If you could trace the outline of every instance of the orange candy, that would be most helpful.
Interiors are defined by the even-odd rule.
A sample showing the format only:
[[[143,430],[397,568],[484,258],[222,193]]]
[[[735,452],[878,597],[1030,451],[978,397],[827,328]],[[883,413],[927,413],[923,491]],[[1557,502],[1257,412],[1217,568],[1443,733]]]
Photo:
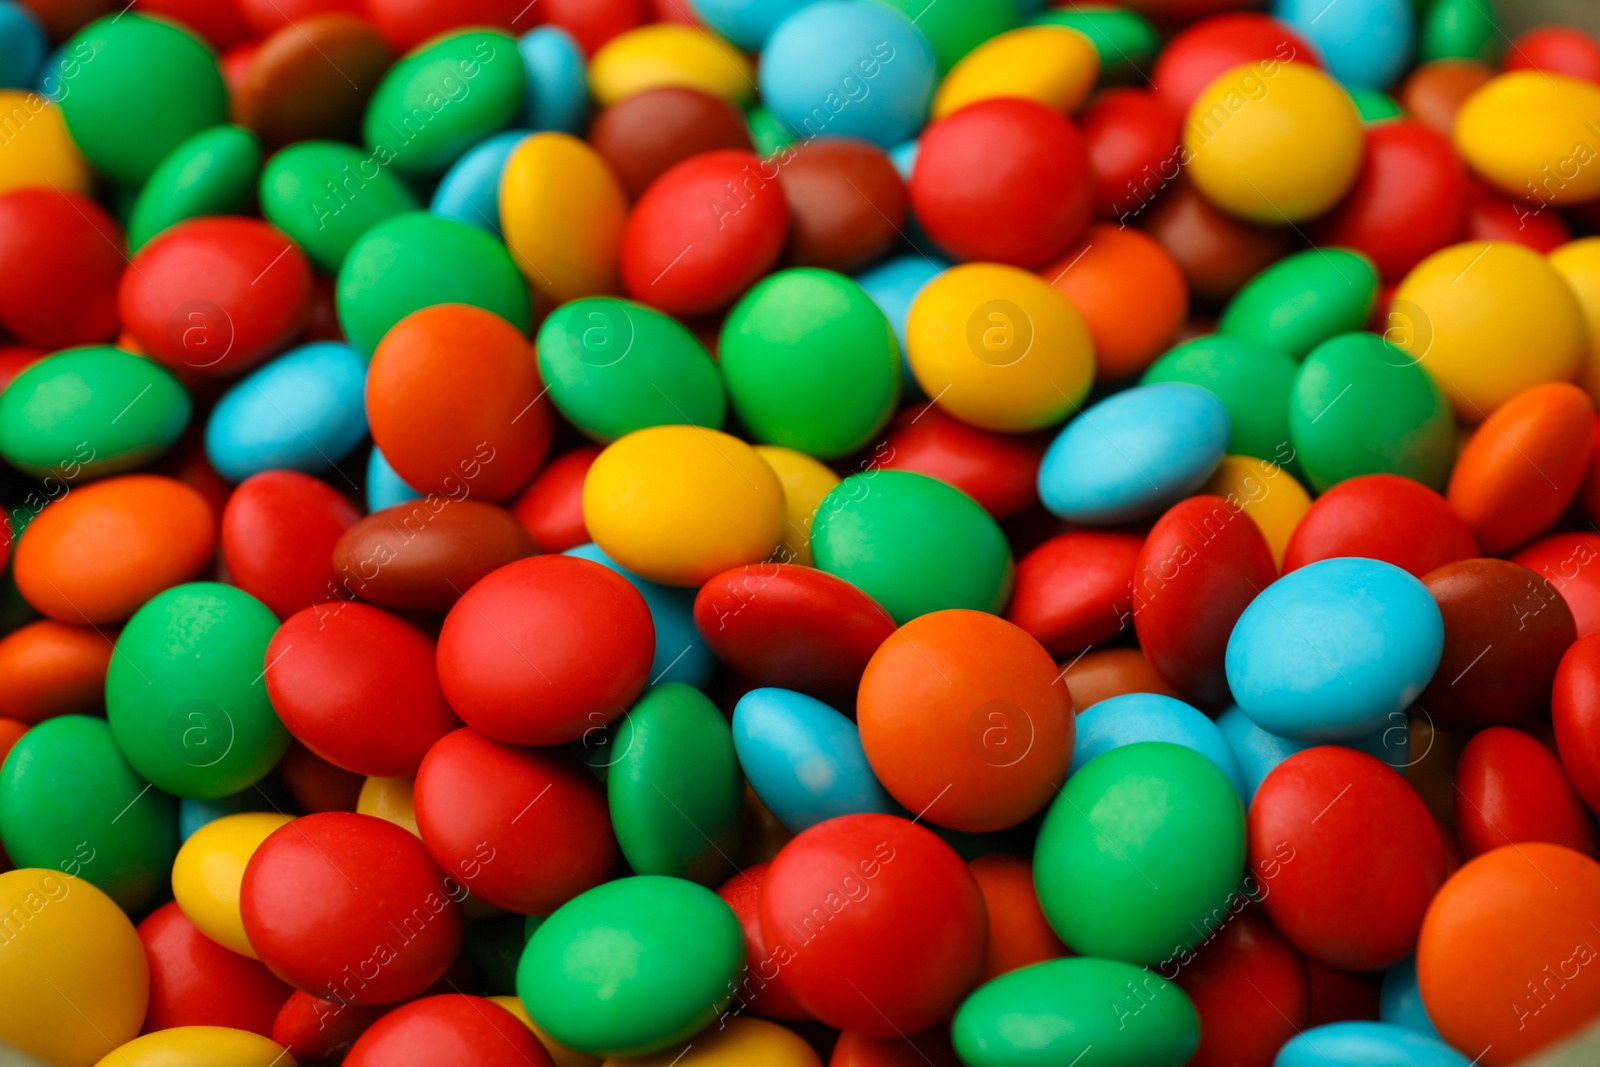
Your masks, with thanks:
[[[532,346],[517,329],[493,313],[469,305],[445,304],[420,309],[396,323],[378,344],[367,375],[366,404],[372,437],[397,474],[415,489],[456,499],[472,498],[492,503],[506,500],[526,485],[547,455],[554,427]]]
[[[1502,554],[1544,531],[1565,511],[1581,488],[1593,443],[1595,410],[1587,394],[1574,385],[1559,382],[1537,385],[1504,402],[1473,435],[1460,454],[1446,493],[1449,503],[1470,526],[1485,556]]]
[[[984,898],[988,914],[989,938],[982,977],[984,981],[1031,964],[1068,955],[1068,950],[1048,924],[1035,890],[1031,863],[1019,855],[997,853],[971,860],[968,865]]]
[[[1098,222],[1090,227],[1081,243],[1040,274],[1072,302],[1084,319],[1093,340],[1097,378],[1102,381],[1125,379],[1141,372],[1172,344],[1188,313],[1188,289],[1181,269],[1166,248],[1141,231]]]
[[[105,679],[113,648],[111,640],[87,627],[70,625],[52,620],[42,620],[25,625],[0,640],[0,716],[26,723],[36,723],[56,716],[70,714],[95,714],[103,705]]]
[[[1064,681],[1068,688],[1073,705],[1080,713],[1098,702],[1129,693],[1155,693],[1178,699],[1185,698],[1158,674],[1140,649],[1134,648],[1109,648],[1090,652],[1063,666]]]
[[[1526,842],[1493,850],[1469,862],[1444,884],[1430,905],[1422,925],[1417,954],[1418,983],[1429,1018],[1449,1044],[1488,1067],[1509,1065],[1590,1023],[1600,1009],[1600,863],[1566,848],[1546,843]]]
[[[99,625],[124,621],[157,592],[197,578],[211,560],[218,530],[213,512],[200,493],[180,482],[156,475],[129,475],[77,487],[41,511],[18,541],[12,570],[19,592],[36,610],[58,621]]]
[[[936,824],[961,831],[986,832],[1016,825],[1051,802],[1070,765],[1074,734],[1073,706],[1052,659],[1038,642],[1014,624],[984,612],[952,608],[913,618],[883,642],[868,663],[858,689],[857,716],[864,751],[878,779],[897,801]]]

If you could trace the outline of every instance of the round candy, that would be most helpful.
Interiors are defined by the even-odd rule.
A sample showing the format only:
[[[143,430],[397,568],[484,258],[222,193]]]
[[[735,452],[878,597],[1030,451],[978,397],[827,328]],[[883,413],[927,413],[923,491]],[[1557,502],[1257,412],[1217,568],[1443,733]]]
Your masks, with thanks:
[[[1062,673],[1076,708],[1081,711],[1103,700],[1128,693],[1156,693],[1176,698],[1181,696],[1155,670],[1139,649],[1114,647],[1090,652],[1067,664]]]
[[[892,258],[869,270],[857,275],[856,280],[886,315],[894,329],[904,359],[908,351],[905,334],[909,310],[916,297],[928,283],[951,266],[947,263],[914,255]],[[905,365],[909,372],[909,361]]]
[[[960,59],[941,80],[931,108],[934,120],[941,119],[975,102],[998,97],[1014,97],[1033,100],[1064,113],[1075,112],[1093,87],[1101,64],[1091,41],[1082,33],[1051,25],[1036,25],[1006,31],[983,42]]]
[[[512,512],[540,548],[549,552],[562,552],[590,541],[582,516],[582,487],[589,468],[602,450],[595,447],[579,447],[550,460],[511,506]]]
[[[637,199],[654,180],[675,165],[697,154],[722,149],[751,151],[753,145],[741,111],[725,99],[697,89],[681,86],[664,86],[631,95],[597,114],[588,132],[589,146],[603,158],[630,199]]]
[[[627,579],[644,598],[650,610],[656,635],[656,652],[649,671],[652,684],[666,680],[704,690],[715,668],[715,659],[704,641],[696,631],[693,615],[695,596],[689,590],[665,586],[643,579],[624,570],[590,542],[567,550],[565,554],[591,560],[615,571]]]
[[[1511,557],[1512,561],[1540,574],[1561,594],[1572,614],[1580,637],[1600,628],[1600,586],[1597,582],[1595,570],[1587,565],[1600,557],[1600,536],[1585,531],[1550,535],[1520,550]]]
[[[627,208],[624,192],[601,156],[587,144],[564,133],[546,132],[530,136],[513,149],[505,164],[500,181],[499,218],[512,259],[530,285],[554,302],[614,292],[618,283],[618,249]]]
[[[29,86],[44,61],[47,48],[47,40],[44,29],[39,20],[26,6],[8,2],[0,12],[0,83],[12,88]]]
[[[283,1004],[274,1023],[272,1037],[288,1049],[294,1056],[308,1060],[329,1059],[344,1055],[365,1029],[386,1013],[383,1007],[368,1007],[316,997],[296,989]]]
[[[1415,956],[1396,964],[1385,971],[1380,996],[1380,1017],[1381,1021],[1437,1038],[1437,1030],[1427,1016],[1418,986]]]
[[[225,65],[243,64],[243,71],[229,76],[233,105],[240,123],[256,132],[269,149],[315,137],[359,144],[362,119],[373,90],[395,57],[368,20],[353,14],[358,5],[346,0],[317,5],[320,10],[300,12],[293,20],[283,17],[283,9],[300,6],[289,0],[248,0],[240,0],[241,6],[258,8],[273,23],[260,31],[269,35],[259,42],[230,50]],[[369,172],[380,156],[363,152]],[[362,87],[352,92],[351,83]]]
[[[1262,887],[1262,903],[1275,926],[1299,949],[1322,964],[1347,970],[1368,971],[1388,967],[1411,953],[1431,898],[1444,880],[1444,855],[1439,832],[1420,797],[1396,772],[1369,755],[1339,746],[1319,746],[1292,755],[1268,774],[1255,795],[1249,812],[1251,866]],[[1325,874],[1339,869],[1344,875],[1334,880]]]
[[[1160,176],[1153,189],[1144,188],[1117,218],[1124,223],[1148,210],[1143,227],[1176,259],[1195,298],[1221,302],[1234,294],[1246,281],[1289,251],[1291,232],[1283,228],[1275,229],[1241,223],[1212,205],[1188,179],[1174,183]],[[1161,194],[1151,207],[1151,197]]]
[[[1214,475],[1202,488],[1203,493],[1223,498],[1230,508],[1243,511],[1261,529],[1280,571],[1284,569],[1285,551],[1295,530],[1312,505],[1311,499],[1301,484],[1276,464],[1264,459],[1227,455]]]
[[[1094,214],[1097,219],[1127,221],[1142,208],[1151,191],[1146,183],[1170,181],[1177,176],[1180,157],[1180,117],[1171,114],[1154,92],[1128,88],[1110,88],[1096,94],[1075,119],[1083,132],[1095,180]]]
[[[1224,1064],[1269,1064],[1275,1052],[1309,1022],[1310,990],[1305,960],[1273,927],[1260,910],[1249,906],[1241,893],[1230,904],[1230,915],[1213,935],[1195,951],[1161,963],[1160,973],[1169,974],[1189,997],[1200,1020],[1201,1042],[1189,1067],[1220,1067]]]
[[[90,628],[70,625],[49,620],[40,620],[25,625],[0,638],[0,673],[8,682],[0,694],[0,716],[29,725],[63,714],[94,714],[103,704],[105,675],[114,644]]]
[[[1285,550],[1282,569],[1286,573],[1316,561],[1341,556],[1361,556],[1393,564],[1419,578],[1446,564],[1480,555],[1471,530],[1440,494],[1411,479],[1391,474],[1371,474],[1345,480],[1319,496],[1296,526]]]
[[[1317,6],[1317,0],[1276,0],[1273,13],[1303,35],[1324,63],[1329,74],[1345,86],[1381,89],[1394,82],[1410,63],[1417,16],[1408,0],[1356,0],[1334,12]]]
[[[901,363],[893,332],[882,312],[854,281],[829,271],[803,268],[778,272],[759,282],[736,304],[724,322],[718,347],[718,361],[736,416],[754,439],[826,459],[847,455],[865,445],[884,428],[899,398]]]
[[[398,48],[410,48],[463,24],[490,26],[513,30],[519,11],[514,0],[471,0],[467,3],[454,5],[408,0],[373,0],[369,3],[353,5],[358,9],[365,7],[370,18],[380,32]]]
[[[1295,740],[1269,733],[1253,723],[1235,704],[1221,713],[1215,721],[1238,763],[1246,788],[1241,794],[1247,806],[1267,774],[1290,755],[1313,746],[1313,742]],[[1363,736],[1340,743],[1378,758],[1402,774],[1411,766],[1408,722],[1405,712],[1394,712],[1389,719],[1389,724]]]
[[[1059,958],[1067,954],[1067,950],[1048,924],[1035,892],[1031,861],[1010,853],[992,853],[969,861],[968,866],[984,897],[989,921],[989,934],[983,980],[987,981],[995,977],[1042,961]]]
[[[271,1067],[283,1059],[286,1049],[266,1037],[244,1030],[214,1026],[184,1026],[162,1031],[147,1033],[117,1048],[96,1063],[95,1067],[225,1067]]]
[[[517,972],[517,990],[534,1021],[560,1043],[588,1053],[629,1056],[645,1054],[681,1041],[712,1022],[730,999],[744,961],[744,941],[737,916],[716,894],[691,882],[659,876],[637,876],[610,881],[567,902],[540,925],[525,948]]]
[[[375,513],[353,524],[340,536],[331,553],[339,598],[354,596],[395,609],[447,612],[469,586],[503,565],[534,554],[538,550],[512,514],[499,507],[464,498],[431,495],[416,503],[401,504]]]
[[[1171,37],[1156,57],[1151,73],[1154,91],[1175,117],[1183,118],[1212,81],[1237,66],[1257,61],[1302,62],[1314,67],[1322,66],[1316,50],[1288,23],[1258,11],[1223,12],[1196,21]]]
[[[913,471],[948,482],[969,495],[997,519],[1006,519],[1037,503],[1037,472],[1046,442],[1034,435],[1018,436],[977,429],[934,406],[904,407],[891,423],[889,435],[874,449],[873,459],[885,469]]]
[[[1455,146],[1477,174],[1509,196],[1523,198],[1529,195],[1541,205],[1567,205],[1583,203],[1600,195],[1600,180],[1583,163],[1592,155],[1587,125],[1600,117],[1600,85],[1564,74],[1530,70],[1502,73],[1466,99],[1458,114],[1454,136]],[[1530,113],[1540,116],[1535,124],[1525,120]]]
[[[1071,773],[1075,774],[1096,757],[1126,745],[1152,741],[1159,741],[1182,746],[1202,754],[1221,770],[1242,798],[1246,796],[1246,782],[1229,743],[1213,721],[1188,704],[1159,694],[1135,693],[1106,699],[1079,714],[1076,725],[1077,735],[1073,751]]]
[[[263,216],[299,244],[316,267],[325,272],[336,274],[349,250],[368,229],[391,217],[418,209],[416,198],[395,172],[381,166],[376,159],[351,146],[333,141],[301,141],[273,154],[260,174],[259,199]]]
[[[1378,276],[1372,262],[1360,253],[1337,248],[1313,249],[1283,258],[1250,280],[1227,305],[1217,326],[1220,333],[1249,339],[1275,348],[1300,361],[1320,344],[1340,334],[1360,330],[1369,318],[1378,292]]]
[[[255,134],[238,126],[221,125],[199,132],[173,148],[141,188],[128,221],[128,244],[135,251],[169,225],[200,216],[242,214],[249,206],[261,160],[261,145]]]
[[[1140,379],[1142,384],[1177,382],[1198,386],[1213,393],[1227,410],[1229,429],[1227,453],[1285,462],[1293,453],[1290,443],[1289,401],[1298,365],[1275,344],[1245,336],[1214,334],[1180,344],[1153,362]]]
[[[441,179],[428,208],[432,213],[466,223],[496,234],[501,233],[498,202],[502,174],[507,160],[515,147],[530,134],[525,130],[511,130],[490,136],[462,154]]]
[[[904,182],[889,156],[879,147],[854,138],[824,137],[778,153],[774,161],[782,168],[784,192],[790,208],[791,224],[787,253],[792,264],[852,272],[877,259],[894,244],[906,221],[907,197]]]
[[[733,910],[741,925],[745,946],[745,963],[733,1010],[740,1013],[750,1011],[772,1018],[803,1019],[809,1016],[794,1000],[784,983],[781,967],[768,952],[762,932],[759,906],[760,892],[771,863],[762,862],[737,873],[717,890],[717,894]],[[863,758],[859,764],[868,775]]]
[[[841,480],[832,470],[814,458],[790,449],[769,445],[756,445],[755,450],[776,474],[783,488],[785,501],[784,534],[772,555],[775,560],[811,566],[813,562],[810,543],[814,514],[823,499]]]
[[[1152,516],[1198,489],[1213,473],[1226,451],[1230,425],[1225,407],[1211,392],[1185,383],[1140,385],[1105,399],[1071,421],[1050,445],[1039,471],[1039,491],[1046,508],[1059,517],[1081,524],[1114,525]]]
[[[1600,810],[1600,736],[1592,725],[1600,718],[1600,640],[1584,637],[1572,645],[1561,660],[1552,689],[1551,709],[1555,740],[1562,763],[1575,788],[1592,810]]]
[[[624,577],[596,563],[567,556],[538,556],[502,566],[468,589],[447,616],[440,632],[437,660],[439,680],[448,703],[468,725],[494,739],[520,745],[549,745],[574,740],[620,716],[643,688],[654,651],[654,632],[647,603]]]
[[[0,108],[8,115],[17,114],[20,107],[31,120],[17,129],[7,142],[8,152],[0,158],[0,194],[41,183],[52,184],[65,192],[87,194],[91,185],[89,169],[70,136],[60,108],[52,101],[35,93],[0,88]],[[73,64],[80,70],[82,65],[73,59]]]
[[[1143,540],[1139,534],[1116,531],[1076,530],[1052,538],[1031,551],[1017,563],[1015,587],[1004,616],[1037,640],[1052,656],[1070,658],[1125,631],[1132,608],[1131,583]]]
[[[350,1067],[517,1067],[551,1067],[554,1061],[536,1036],[510,1011],[485,999],[461,994],[446,994],[413,1000],[385,1014],[358,1038],[342,1062]]]
[[[1537,841],[1560,845],[1593,858],[1597,850],[1596,831],[1592,814],[1584,805],[1555,754],[1540,741],[1522,731],[1497,725],[1474,735],[1461,752],[1455,775],[1455,830],[1465,856],[1469,859],[1501,847]]]
[[[174,897],[185,918],[211,941],[239,955],[254,959],[258,957],[246,934],[240,914],[240,886],[250,858],[270,834],[293,821],[290,816],[272,812],[244,812],[218,817],[188,835],[172,866],[171,878]]]
[[[368,434],[363,404],[366,366],[352,347],[330,341],[303,346],[261,367],[230,389],[213,409],[206,428],[206,454],[214,470],[234,482],[268,470],[296,470],[315,473],[331,467],[348,455]]]
[[[85,195],[58,187],[11,190],[0,197],[0,320],[0,325],[21,341],[47,350],[108,341],[118,328],[117,289],[126,262],[121,252],[122,236],[118,223],[98,204]],[[8,150],[18,146],[14,139],[4,143]]]
[[[688,86],[718,95],[737,105],[745,105],[754,93],[755,83],[749,62],[735,48],[698,28],[667,22],[626,30],[593,51],[589,72],[590,86],[601,105],[611,106],[637,93],[665,86]]]
[[[1322,1025],[1300,1033],[1287,1042],[1279,1052],[1273,1067],[1370,1067],[1376,1065],[1399,1067],[1471,1067],[1467,1058],[1440,1040],[1395,1025],[1363,1021],[1348,1021]]]
[[[221,1026],[271,1037],[278,1010],[293,991],[257,961],[227,950],[201,932],[184,914],[175,901],[164,904],[144,919],[137,928],[150,968],[150,1005],[145,1019],[151,1032],[185,1026]]]
[[[259,599],[280,618],[286,618],[301,609],[340,596],[331,559],[340,535],[358,520],[359,513],[353,505],[325,482],[292,471],[268,471],[245,480],[230,496],[221,521],[221,553],[232,583]]]
[[[303,816],[274,832],[256,849],[245,870],[241,891],[241,908],[248,941],[272,971],[302,990],[357,1005],[386,1004],[416,996],[443,976],[461,945],[462,923],[459,901],[465,890],[445,878],[414,835],[384,820],[348,812],[328,812]]]
[[[1041,272],[1066,296],[1086,322],[1093,344],[1097,378],[1103,381],[1122,379],[1141,371],[1172,342],[1188,315],[1188,287],[1176,262],[1160,244],[1140,231],[1096,223],[1089,227],[1080,245],[1068,250],[1058,263]]]
[[[676,586],[697,586],[729,567],[760,561],[772,551],[781,536],[784,504],[782,488],[772,470],[749,445],[720,431],[682,425],[647,428],[628,434],[606,448],[591,467],[583,488],[583,511],[586,527],[600,549],[624,568],[648,580]]]

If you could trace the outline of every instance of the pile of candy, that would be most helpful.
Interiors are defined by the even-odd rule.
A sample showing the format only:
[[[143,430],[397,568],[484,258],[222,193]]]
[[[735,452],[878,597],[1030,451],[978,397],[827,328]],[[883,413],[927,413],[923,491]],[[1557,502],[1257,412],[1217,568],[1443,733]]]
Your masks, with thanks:
[[[1502,1067],[1581,1035],[1600,1015],[1600,235],[1600,114],[1600,40],[1566,26],[1507,36],[1480,0],[1155,0],[164,0],[0,0],[0,756],[0,1061],[70,1067],[1224,1067]]]

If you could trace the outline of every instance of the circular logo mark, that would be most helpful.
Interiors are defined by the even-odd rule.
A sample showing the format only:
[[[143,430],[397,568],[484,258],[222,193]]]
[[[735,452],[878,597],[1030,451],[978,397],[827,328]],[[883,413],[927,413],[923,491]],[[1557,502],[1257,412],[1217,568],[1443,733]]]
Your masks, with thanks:
[[[1382,337],[1389,344],[1382,349],[1384,361],[1397,366],[1414,365],[1426,358],[1434,341],[1433,323],[1427,313],[1412,300],[1397,299],[1392,303],[1385,319],[1385,326]]]
[[[966,336],[969,347],[979,360],[997,368],[1015,365],[1027,355],[1034,341],[1034,330],[1031,319],[1023,309],[1011,301],[997,298],[981,304],[972,312],[967,325]]]
[[[169,317],[166,331],[168,346],[188,366],[199,369],[215,366],[228,355],[235,341],[235,327],[228,313],[210,300],[196,299],[181,303]]]
[[[628,734],[628,743],[620,747],[617,743],[617,725],[607,723],[599,712],[590,712],[588,717],[592,724],[574,744],[578,749],[583,760],[593,770],[601,770],[611,767],[621,760],[631,746],[633,733]]]
[[[228,755],[235,741],[235,727],[230,715],[221,707],[210,701],[197,699],[183,702],[174,707],[168,716],[166,733],[169,744],[185,765],[196,768],[213,767]]]
[[[991,700],[979,706],[970,717],[967,726],[967,740],[973,752],[988,765],[1002,768],[1015,765],[1027,756],[1035,742],[1035,729],[1030,715],[1018,705],[1008,700]]]
[[[603,368],[616,364],[629,353],[635,338],[634,322],[625,308],[607,305],[593,308],[570,317],[566,324],[566,337],[569,348],[579,361],[591,367]]]

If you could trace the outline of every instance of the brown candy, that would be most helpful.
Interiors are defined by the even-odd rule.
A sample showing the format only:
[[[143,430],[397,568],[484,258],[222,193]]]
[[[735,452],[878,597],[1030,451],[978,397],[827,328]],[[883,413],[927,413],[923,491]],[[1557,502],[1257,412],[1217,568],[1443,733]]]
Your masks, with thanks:
[[[590,144],[614,171],[630,199],[636,199],[650,183],[677,163],[696,155],[716,149],[752,150],[752,143],[742,115],[731,103],[707,93],[684,87],[662,87],[635,94],[598,113],[589,133]]]
[[[1495,72],[1484,64],[1462,59],[1446,59],[1423,64],[1417,67],[1402,85],[1398,94],[1398,101],[1411,116],[1448,138],[1453,135],[1455,117],[1465,99],[1493,77]]]
[[[333,560],[336,580],[343,590],[369,602],[396,609],[440,612],[448,610],[473,583],[501,566],[539,551],[511,512],[490,504],[431,495],[381,510],[350,527],[335,545]]]
[[[823,268],[848,273],[866,265],[886,252],[904,225],[907,211],[907,196],[904,183],[887,154],[874,144],[853,138],[828,137],[786,148],[774,156],[791,213],[787,258],[793,265]]]
[[[237,121],[257,133],[268,151],[302,139],[329,139],[359,142],[362,118],[371,95],[394,58],[388,46],[366,20],[343,12],[309,16],[272,34],[255,53],[233,104]]]
[[[1159,675],[1140,650],[1135,648],[1106,648],[1083,655],[1064,670],[1064,681],[1068,688],[1074,708],[1080,713],[1099,701],[1130,693],[1156,693],[1183,700],[1181,694]]]
[[[1288,228],[1251,227],[1228,216],[1209,203],[1185,180],[1168,189],[1144,213],[1139,224],[1171,254],[1178,264],[1195,300],[1221,301],[1227,299],[1250,278],[1287,252],[1293,231]]]

